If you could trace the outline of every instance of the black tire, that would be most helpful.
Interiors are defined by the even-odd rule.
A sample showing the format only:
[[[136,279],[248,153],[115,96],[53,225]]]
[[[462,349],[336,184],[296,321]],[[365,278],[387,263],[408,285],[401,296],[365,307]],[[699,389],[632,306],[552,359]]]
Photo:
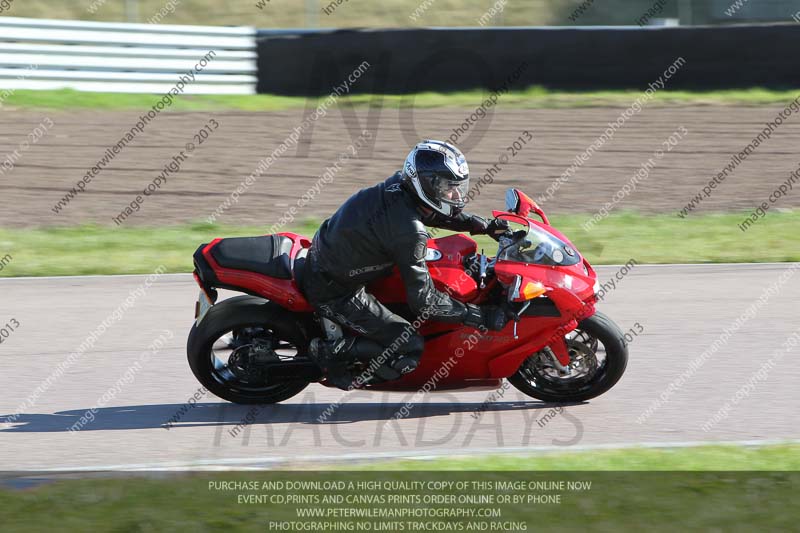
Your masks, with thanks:
[[[188,338],[187,347],[188,362],[193,373],[200,383],[217,396],[234,403],[243,404],[270,404],[280,402],[293,397],[307,387],[310,382],[304,381],[295,381],[268,386],[258,392],[236,387],[235,383],[222,383],[214,376],[211,353],[214,342],[227,332],[237,329],[252,327],[267,327],[282,339],[292,343],[297,348],[297,356],[306,357],[309,340],[304,329],[287,310],[262,298],[247,295],[234,297],[223,301],[211,307],[201,322],[200,327],[193,325]]]
[[[538,379],[535,384],[531,379],[530,366],[533,356],[525,361],[514,375],[508,378],[509,382],[520,391],[534,398],[547,402],[564,403],[579,402],[594,398],[606,392],[618,382],[626,369],[628,358],[628,350],[621,330],[609,317],[597,311],[594,315],[581,321],[577,328],[595,338],[605,347],[606,360],[588,380],[572,387]]]

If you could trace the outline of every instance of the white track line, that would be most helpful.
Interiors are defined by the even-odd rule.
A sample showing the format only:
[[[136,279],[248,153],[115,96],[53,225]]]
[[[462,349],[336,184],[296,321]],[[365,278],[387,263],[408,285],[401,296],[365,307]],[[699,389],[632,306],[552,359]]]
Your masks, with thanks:
[[[75,276],[25,276],[0,278],[0,282],[4,281],[23,280],[81,280],[109,278],[138,278],[145,277],[152,274],[152,272],[148,273],[136,274],[97,275]],[[165,273],[158,276],[161,277],[178,277],[191,276],[191,273]]]
[[[793,264],[797,264],[797,262],[763,262],[754,263],[681,263],[671,264],[667,263],[663,264],[636,264],[634,268],[660,268],[683,267],[717,267],[722,266],[745,267],[780,266],[787,266]],[[82,276],[31,276],[9,277],[0,277],[0,282],[18,280],[66,280],[108,278],[137,278],[149,275],[151,273],[143,273],[141,274],[90,275]],[[162,277],[168,276],[173,277],[178,277],[191,276],[190,272],[185,273],[167,273],[159,275]],[[593,264],[592,267],[598,267],[609,268],[627,266],[623,264]]]
[[[605,450],[621,450],[634,448],[657,449],[671,449],[718,445],[732,445],[750,447],[789,444],[800,444],[800,439],[775,439],[769,440],[715,441],[661,442],[627,443],[565,446],[546,446],[491,448],[479,448],[466,451],[462,448],[435,451],[381,452],[358,454],[320,455],[280,457],[210,459],[184,462],[167,462],[86,466],[24,470],[28,472],[87,472],[110,471],[161,471],[226,470],[264,469],[284,465],[306,465],[310,463],[357,463],[404,459],[425,460],[432,460],[444,458],[463,458],[490,455],[550,453],[557,452],[566,453]]]

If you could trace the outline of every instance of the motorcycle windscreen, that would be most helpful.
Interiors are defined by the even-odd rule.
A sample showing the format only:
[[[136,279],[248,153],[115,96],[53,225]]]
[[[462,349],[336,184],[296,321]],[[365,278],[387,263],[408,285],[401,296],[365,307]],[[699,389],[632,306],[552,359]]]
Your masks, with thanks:
[[[509,247],[498,258],[504,260],[550,266],[569,266],[577,264],[580,260],[580,256],[572,247],[548,232],[536,226],[531,226],[525,239],[517,245]]]

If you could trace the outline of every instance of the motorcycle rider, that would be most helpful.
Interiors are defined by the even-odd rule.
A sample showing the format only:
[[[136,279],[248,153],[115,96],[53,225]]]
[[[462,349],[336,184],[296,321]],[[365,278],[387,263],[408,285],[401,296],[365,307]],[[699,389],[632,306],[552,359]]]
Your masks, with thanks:
[[[308,354],[324,371],[329,382],[343,389],[353,388],[364,384],[345,369],[353,360],[374,361],[377,365],[367,382],[394,380],[416,369],[422,355],[424,341],[407,320],[392,312],[365,290],[365,284],[390,274],[397,265],[405,286],[408,304],[414,314],[423,318],[500,330],[508,321],[507,311],[497,306],[479,306],[460,302],[435,289],[425,261],[428,237],[425,225],[473,234],[487,234],[497,238],[509,229],[507,223],[501,220],[487,222],[484,218],[462,212],[469,189],[469,174],[466,159],[458,148],[443,141],[425,140],[414,147],[406,158],[403,169],[383,182],[355,193],[320,227],[313,239],[302,277],[303,292],[320,315],[361,335],[332,340],[317,338],[312,340]]]

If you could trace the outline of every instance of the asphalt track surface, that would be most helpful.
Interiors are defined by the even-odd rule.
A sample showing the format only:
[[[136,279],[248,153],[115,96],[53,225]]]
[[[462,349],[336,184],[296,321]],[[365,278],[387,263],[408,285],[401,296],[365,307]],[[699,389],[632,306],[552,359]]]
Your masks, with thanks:
[[[411,395],[363,392],[345,393],[315,384],[284,404],[253,409],[206,396],[169,430],[164,425],[199,388],[186,363],[185,339],[191,325],[197,288],[189,275],[163,275],[97,339],[96,343],[17,416],[13,424],[3,424],[71,352],[144,281],[145,276],[0,279],[4,305],[1,323],[14,319],[20,324],[0,346],[3,367],[0,376],[0,470],[185,467],[237,467],[390,456],[442,455],[597,446],[676,444],[691,441],[758,441],[800,439],[796,413],[800,411],[798,347],[786,354],[780,346],[799,328],[797,303],[800,298],[800,270],[789,264],[697,265],[635,266],[599,306],[626,331],[639,323],[644,331],[630,343],[630,363],[621,383],[603,396],[554,414],[551,407],[510,389],[479,418],[471,416],[491,393],[487,391],[430,394],[402,420],[386,423]],[[677,378],[772,285],[776,287],[752,316],[739,325],[721,349],[706,359],[646,420],[638,419],[656,397]],[[128,372],[143,350],[159,336],[168,339],[165,346],[103,403],[103,394]],[[707,431],[702,426],[755,375],[770,356],[775,362],[752,384],[726,416]],[[67,429],[101,402],[94,420],[75,433]],[[344,404],[323,424],[316,418],[344,395]],[[620,267],[600,267],[601,281],[613,277]],[[255,421],[233,436],[230,431],[249,415]]]

